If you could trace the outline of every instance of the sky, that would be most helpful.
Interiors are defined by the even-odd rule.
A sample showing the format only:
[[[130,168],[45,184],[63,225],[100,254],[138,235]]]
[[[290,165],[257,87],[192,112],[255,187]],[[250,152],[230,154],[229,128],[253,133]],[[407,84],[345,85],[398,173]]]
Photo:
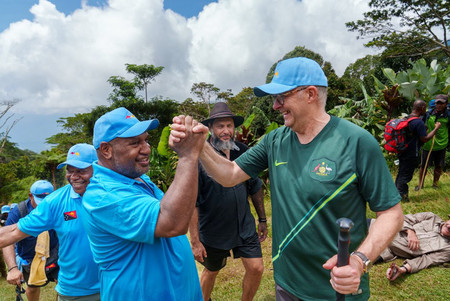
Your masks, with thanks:
[[[181,101],[194,96],[189,93],[193,83],[207,82],[223,90],[231,89],[235,95],[244,88],[264,84],[267,73],[272,65],[297,46],[302,46],[322,55],[325,60],[331,62],[338,75],[342,75],[347,65],[375,51],[363,46],[364,40],[357,40],[357,33],[347,32],[345,22],[361,19],[364,12],[368,10],[368,0],[220,0],[216,1],[154,0],[1,0],[0,5],[0,101],[20,100],[12,109],[13,119],[21,118],[8,136],[21,148],[39,152],[52,147],[44,140],[62,130],[55,121],[59,118],[73,116],[77,113],[84,113],[99,105],[108,105],[107,97],[112,90],[106,79],[113,75],[129,77],[125,70],[125,64],[149,64],[165,67],[149,88],[149,97],[159,96]]]

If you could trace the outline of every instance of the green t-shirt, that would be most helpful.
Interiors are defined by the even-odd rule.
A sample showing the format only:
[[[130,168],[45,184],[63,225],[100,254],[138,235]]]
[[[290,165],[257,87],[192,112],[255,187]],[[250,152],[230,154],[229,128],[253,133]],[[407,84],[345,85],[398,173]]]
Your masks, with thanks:
[[[400,198],[377,142],[368,132],[349,122],[332,116],[330,121],[320,133],[309,144],[300,144],[296,135],[290,128],[282,127],[267,134],[260,143],[234,161],[250,176],[255,176],[264,169],[269,168],[272,206],[273,239],[272,256],[276,283],[302,300],[331,300],[335,298],[335,292],[329,283],[330,272],[321,267],[324,262],[337,253],[337,240],[339,229],[335,221],[342,217],[350,218],[354,223],[351,233],[351,252],[358,247],[366,235],[368,229],[366,219],[366,202],[374,212],[387,210],[399,202]],[[365,300],[369,298],[368,274],[361,279],[361,295],[347,296],[348,300]]]
[[[447,112],[445,110],[444,116],[437,117],[436,115],[430,115],[428,119],[426,120],[426,124],[428,131],[434,130],[436,122],[441,122],[441,127],[437,131],[434,137],[434,142],[432,151],[435,151],[444,149],[447,147],[449,139],[448,130],[448,122],[449,120]],[[432,142],[433,138],[423,145],[423,149],[427,151],[431,149]]]

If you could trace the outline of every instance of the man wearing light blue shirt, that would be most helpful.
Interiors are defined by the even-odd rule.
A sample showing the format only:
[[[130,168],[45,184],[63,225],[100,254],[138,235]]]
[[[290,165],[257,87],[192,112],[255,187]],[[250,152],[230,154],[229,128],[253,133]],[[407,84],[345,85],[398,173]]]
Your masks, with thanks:
[[[57,190],[47,197],[29,214],[20,220],[15,228],[9,233],[1,233],[0,246],[9,244],[28,236],[38,236],[41,232],[51,229],[55,230],[59,239],[59,258],[58,263],[60,267],[56,289],[59,301],[73,300],[88,301],[100,300],[99,287],[98,268],[93,259],[88,239],[81,220],[81,199],[93,173],[92,162],[97,159],[96,152],[92,145],[86,144],[77,144],[70,149],[67,155],[67,160],[59,165],[58,169],[66,166],[66,177],[69,184]]]
[[[165,195],[145,174],[149,169],[149,161],[150,147],[147,142],[148,131],[156,128],[160,122],[156,120],[140,121],[125,108],[118,108],[100,117],[95,123],[93,145],[97,149],[98,161],[94,163],[94,174],[83,198],[84,218],[85,227],[90,241],[95,261],[99,264],[102,299],[110,301],[135,300],[203,300],[195,262],[186,234],[197,196],[198,158],[202,146],[205,140],[205,135],[191,134],[192,137],[176,147],[179,158],[175,179]],[[186,122],[191,126],[197,124],[190,119]]]

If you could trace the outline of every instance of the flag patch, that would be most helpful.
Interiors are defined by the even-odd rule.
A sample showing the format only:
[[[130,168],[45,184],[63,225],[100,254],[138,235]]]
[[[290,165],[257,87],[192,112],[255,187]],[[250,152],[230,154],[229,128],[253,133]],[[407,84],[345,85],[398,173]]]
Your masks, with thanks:
[[[69,212],[65,212],[64,215],[64,220],[67,221],[75,219],[77,219],[77,216],[76,211],[71,211]]]

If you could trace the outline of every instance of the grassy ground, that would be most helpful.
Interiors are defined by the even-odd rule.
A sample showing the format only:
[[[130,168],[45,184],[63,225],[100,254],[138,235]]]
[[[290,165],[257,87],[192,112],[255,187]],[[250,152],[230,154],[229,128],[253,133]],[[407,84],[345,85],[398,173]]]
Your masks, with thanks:
[[[374,266],[371,271],[371,300],[409,300],[413,301],[448,300],[450,295],[450,287],[448,283],[450,276],[450,269],[440,266],[424,270],[416,274],[409,275],[392,283],[385,278],[385,272],[390,263],[383,263]],[[401,204],[405,214],[426,211],[431,211],[446,219],[450,211],[450,174],[443,174],[439,189],[431,189],[431,176],[428,175],[424,189],[418,192],[413,191],[418,182],[416,176],[410,183],[410,202]],[[227,265],[218,275],[212,296],[213,300],[240,300],[242,279],[244,270],[240,260],[229,259]],[[259,290],[256,295],[255,300],[267,301],[275,299],[274,290],[273,271],[271,259],[271,217],[270,202],[266,198],[266,212],[268,217],[269,235],[268,239],[262,244],[265,269]],[[4,279],[0,279],[0,301],[15,300],[15,291],[13,286],[7,284]],[[46,287],[41,289],[41,301],[52,301],[56,299],[53,282]],[[368,217],[375,217],[374,212],[368,211]],[[403,261],[399,259],[395,261],[400,265]],[[199,273],[203,268],[198,265]]]

